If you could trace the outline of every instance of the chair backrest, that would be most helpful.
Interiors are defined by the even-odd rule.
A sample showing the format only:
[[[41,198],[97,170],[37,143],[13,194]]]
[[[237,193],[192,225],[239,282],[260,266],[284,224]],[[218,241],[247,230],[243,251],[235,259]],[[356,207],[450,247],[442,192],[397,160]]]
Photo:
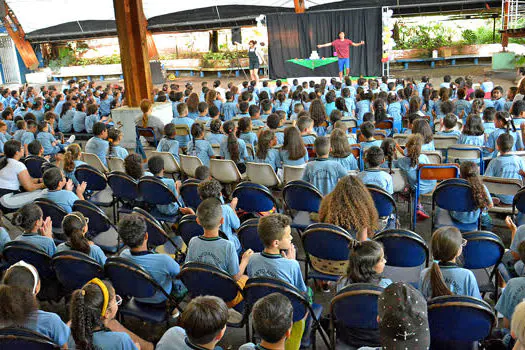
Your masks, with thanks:
[[[191,238],[205,234],[203,228],[197,223],[196,219],[196,215],[184,215],[179,222],[178,229],[178,233],[181,237],[186,245],[189,245]]]
[[[107,231],[113,227],[112,223],[103,210],[102,210],[94,204],[88,201],[84,200],[76,200],[73,206],[73,211],[78,211],[82,213],[85,217],[89,219],[88,232],[91,236],[95,236],[103,232]]]
[[[426,155],[430,162],[434,164],[439,164],[443,163],[442,158],[441,152],[437,151],[424,151],[426,152],[422,152],[422,154]]]
[[[358,162],[359,170],[362,171],[363,171],[364,167],[364,152],[361,146],[357,144],[355,144],[350,146],[350,149],[352,153]]]
[[[283,198],[287,207],[292,210],[312,212],[318,212],[323,196],[316,187],[307,182],[300,180],[288,182],[283,189]]]
[[[432,195],[433,201],[438,207],[450,211],[456,211],[463,212],[474,211],[477,209],[477,205],[475,201],[472,187],[465,179],[447,179],[440,183],[435,189]]]
[[[196,156],[192,156],[180,154],[179,156],[180,158],[180,166],[183,172],[190,177],[195,177],[195,171],[199,166],[203,165],[202,161],[197,157]]]
[[[16,327],[5,327],[0,329],[0,348],[5,349],[13,349],[36,350],[45,350],[60,349],[60,346],[56,344],[49,338],[35,331],[26,328]]]
[[[429,249],[424,239],[416,233],[405,229],[390,229],[378,233],[374,236],[373,240],[380,242],[384,248],[384,252],[387,257],[387,266],[404,267],[428,266],[429,257]]]
[[[212,144],[212,149],[214,153],[214,156],[219,157],[220,157],[221,153],[220,152],[220,144]]]
[[[192,208],[196,210],[198,206],[202,201],[200,197],[198,192],[198,188],[199,182],[194,180],[189,179],[184,182],[181,186],[179,190],[181,196],[184,202],[185,206]]]
[[[151,176],[146,176],[141,178],[138,184],[139,192],[145,202],[149,204],[156,205],[167,205],[172,203],[176,203],[180,204],[177,198],[173,192],[159,179],[155,177]]]
[[[458,136],[435,135],[434,135],[434,145],[436,150],[445,150],[450,146],[457,144]]]
[[[251,248],[254,252],[260,252],[264,250],[264,246],[262,242],[259,237],[257,229],[259,218],[254,218],[246,220],[242,223],[241,227],[237,230],[237,235],[244,251]]]
[[[87,184],[86,190],[99,191],[104,190],[107,186],[107,179],[103,172],[88,164],[83,164],[78,166],[75,170],[75,176],[79,183],[86,182]]]
[[[403,192],[407,185],[407,181],[401,170],[397,168],[393,168],[392,171],[393,173],[391,174],[393,181],[393,189],[394,193]],[[388,168],[384,170],[388,171]]]
[[[248,156],[252,158],[251,159],[255,158],[255,151],[253,145],[249,143],[246,143],[247,153],[248,151]]]
[[[272,187],[279,186],[281,183],[275,172],[270,164],[262,163],[257,163],[249,162],[245,164],[248,178],[251,182],[268,187]]]
[[[427,303],[428,309],[428,316],[431,339],[431,343],[438,342],[460,342],[467,343],[481,340],[490,335],[493,326],[495,325],[496,317],[490,305],[484,301],[473,297],[454,295],[437,297],[432,299]]]
[[[285,295],[291,301],[293,308],[293,322],[297,322],[303,318],[309,310],[309,303],[301,293],[292,285],[284,281],[268,277],[257,277],[248,279],[244,288],[245,299],[249,311],[256,301],[268,295],[276,292]]]
[[[186,136],[190,135],[190,129],[188,125],[180,124],[176,124],[175,126],[176,132],[176,136]]]
[[[34,266],[38,271],[39,275],[42,280],[47,279],[54,279],[55,275],[51,265],[51,257],[38,247],[26,242],[15,240],[5,244],[3,252],[3,256],[10,266],[22,260]]]
[[[132,261],[119,257],[111,257],[107,259],[104,267],[106,276],[110,279],[117,293],[122,296],[127,296],[141,298],[145,298],[152,297],[157,291],[161,291],[168,299],[172,299],[163,288],[152,278],[150,274],[139,265],[132,262]]]
[[[136,126],[136,132],[138,136],[142,136],[146,138],[156,138],[154,130],[152,127],[140,127]]]
[[[354,129],[352,128],[357,128],[357,123],[358,123],[357,119],[342,119],[341,122],[344,123],[345,126],[347,130]]]
[[[375,128],[378,129],[384,129],[386,130],[393,129],[393,121],[391,120],[385,120],[378,122],[375,124]]]
[[[217,296],[227,302],[232,301],[242,290],[230,275],[214,266],[208,264],[192,262],[182,265],[179,277],[180,278],[192,297],[207,295]]]
[[[505,251],[505,248],[501,239],[498,235],[488,231],[474,231],[472,232],[464,233],[463,236],[467,241],[467,245],[463,249],[464,267],[468,269],[481,269],[493,266],[498,265],[502,258]]]
[[[120,200],[128,201],[132,201],[136,200],[140,197],[138,186],[138,182],[130,176],[122,172],[112,172],[107,176],[107,181],[115,197]]]
[[[52,257],[52,265],[58,280],[66,290],[71,291],[78,289],[95,277],[102,279],[104,278],[104,271],[103,267],[88,255],[74,250],[70,250],[57,253]]]
[[[302,236],[303,247],[308,258],[314,270],[325,274],[339,276],[345,274],[348,265],[349,247],[349,243],[355,239],[345,230],[335,225],[317,223],[308,226],[301,236]]]
[[[112,157],[110,156],[106,158],[107,160],[108,167],[110,172],[116,171],[125,172],[124,160],[118,157]]]
[[[457,178],[460,172],[458,164],[420,164],[418,168],[418,180],[443,180],[453,178]]]
[[[148,247],[153,248],[165,244],[168,240],[168,235],[158,220],[144,209],[136,207],[133,208],[133,213],[137,214],[144,218],[148,235]]]
[[[284,165],[283,168],[283,180],[285,184],[296,180],[301,180],[306,167],[302,166],[292,166]]]
[[[481,176],[483,183],[488,189],[489,193],[499,195],[509,195],[513,196],[521,189],[522,185],[522,179],[510,179],[497,177]]]
[[[404,146],[406,143],[409,135],[407,134],[403,134],[397,133],[393,135],[393,138],[398,145],[400,146]]]
[[[42,165],[48,161],[44,158],[37,156],[29,156],[25,158],[24,163],[25,164],[30,175],[34,178],[42,178],[43,173],[42,170]]]
[[[277,202],[269,190],[264,186],[249,182],[244,182],[237,184],[231,196],[238,199],[237,208],[249,212],[266,212],[270,211],[274,208],[277,208]]]
[[[471,145],[461,144],[457,144],[447,147],[447,162],[458,162],[461,160],[482,160],[483,152],[481,147]]]
[[[366,185],[371,195],[374,202],[376,208],[380,217],[386,217],[397,213],[396,203],[394,199],[388,192],[381,188],[373,185]]]
[[[347,328],[374,329],[378,329],[377,317],[378,311],[378,299],[384,289],[374,284],[364,283],[355,283],[347,286],[338,292],[336,296],[332,299],[330,307],[330,314],[332,322],[336,321],[338,324],[343,325]]]
[[[44,198],[39,198],[34,201],[34,204],[38,205],[41,209],[43,213],[43,218],[50,217],[52,221],[52,225],[54,229],[61,229],[62,223],[63,218],[67,215],[67,212],[60,206],[54,202],[48,199]]]
[[[180,168],[179,164],[174,156],[169,152],[161,152],[153,151],[151,156],[157,156],[161,157],[164,161],[164,172],[169,174],[174,173],[180,173]]]
[[[88,164],[89,165],[101,172],[104,173],[108,172],[107,168],[102,162],[98,156],[98,155],[91,153],[87,153],[83,152],[82,155],[82,160]]]
[[[227,184],[240,182],[242,179],[241,175],[236,165],[232,160],[228,160],[210,159],[210,170],[211,176],[221,183],[225,183]]]

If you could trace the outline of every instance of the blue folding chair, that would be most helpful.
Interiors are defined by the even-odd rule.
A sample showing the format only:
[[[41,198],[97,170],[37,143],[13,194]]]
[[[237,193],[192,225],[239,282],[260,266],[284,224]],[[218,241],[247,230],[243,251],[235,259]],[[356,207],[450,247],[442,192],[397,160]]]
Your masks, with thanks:
[[[357,160],[358,162],[359,170],[362,171],[364,170],[364,162],[363,151],[360,145],[359,144],[355,144],[350,147],[352,153]]]
[[[171,315],[170,315],[172,308],[178,306],[178,302],[169,294],[154,280],[150,274],[139,265],[129,260],[119,257],[108,258],[104,267],[106,276],[110,279],[117,293],[122,296],[130,299],[118,308],[120,317],[129,316],[138,318],[146,322],[156,323],[165,323],[167,327]],[[153,305],[139,302],[134,298],[146,298],[154,296],[159,290],[167,299],[166,305]]]
[[[158,221],[165,222],[175,223],[178,218],[177,214],[172,216],[161,213],[157,210],[156,205],[167,205],[173,203],[177,203],[179,207],[183,207],[174,193],[159,179],[153,176],[145,176],[140,179],[138,186],[140,194],[145,203],[149,205],[150,212]]]
[[[196,222],[197,216],[188,214],[189,215],[184,215],[181,219],[178,224],[178,234],[182,239],[188,247],[190,240],[194,237],[200,236],[204,234],[203,228]],[[228,240],[227,236],[221,231],[219,231],[219,236],[224,239]]]
[[[470,212],[479,209],[475,202],[472,186],[465,179],[447,179],[438,184],[432,194],[431,233],[436,228],[444,226],[454,226],[463,232],[481,229],[481,211],[476,223],[463,223],[450,218],[449,211],[464,212]],[[439,211],[436,206],[440,209]]]
[[[492,327],[496,325],[496,317],[490,305],[484,301],[473,297],[454,295],[449,296],[442,296],[431,299],[428,303],[428,316],[431,340],[431,349],[442,350],[454,349],[455,350],[472,350],[474,344],[484,339],[491,334]]]
[[[278,206],[276,201],[269,189],[265,186],[249,182],[240,182],[235,188],[231,196],[238,199],[237,209],[250,213],[259,213],[268,212],[274,209],[278,212]]]
[[[341,276],[345,274],[348,265],[349,245],[354,239],[350,233],[343,229],[335,225],[329,224],[317,223],[309,226],[302,234],[302,241],[306,257],[305,272],[306,280],[311,279],[316,279],[330,281],[337,281]],[[313,270],[309,272],[309,267]]]
[[[39,333],[26,328],[18,327],[7,327],[3,328],[0,328],[0,348],[5,349],[13,349],[36,350],[47,350],[60,349],[60,346],[56,344],[49,338]]]
[[[85,200],[76,200],[73,206],[73,211],[79,211],[89,220],[87,236],[101,248],[104,252],[112,254],[116,253],[121,246],[120,241],[116,227],[114,225],[104,212],[93,203]]]
[[[331,349],[335,349],[345,345],[358,348],[362,346],[380,346],[379,337],[379,328],[377,320],[378,310],[378,299],[384,289],[374,284],[366,283],[355,283],[347,286],[338,292],[336,296],[332,299],[330,307],[330,327]],[[368,334],[376,334],[375,341],[364,343],[351,335],[360,331],[364,331]]]
[[[379,230],[385,229],[396,228],[397,224],[397,208],[396,203],[393,197],[386,191],[380,187],[374,185],[368,184],[367,187],[371,195],[380,218],[388,218],[388,219],[384,227]]]
[[[179,277],[188,291],[192,298],[199,296],[210,295],[215,296],[221,299],[226,303],[233,301],[239,294],[243,295],[243,291],[236,282],[229,274],[214,266],[208,264],[195,262],[188,262],[181,267],[181,271]],[[240,322],[236,323],[228,323],[229,326],[240,328],[246,326],[246,341],[249,341],[249,322],[248,316],[246,313]],[[242,314],[244,310],[244,303],[242,302],[233,307]]]
[[[254,304],[260,299],[272,293],[278,293],[287,297],[290,301],[293,307],[293,323],[302,320],[308,313],[310,318],[306,321],[312,323],[311,334],[311,342],[315,350],[316,346],[316,331],[320,334],[326,347],[329,348],[329,341],[327,336],[319,321],[320,316],[322,313],[322,306],[314,303],[310,304],[303,294],[292,285],[284,281],[278,279],[267,277],[258,277],[248,279],[244,288],[245,301],[247,310],[245,315],[249,315]]]
[[[498,293],[499,275],[497,271],[505,250],[502,240],[498,235],[488,231],[475,231],[462,234],[463,238],[467,240],[467,244],[463,249],[464,268],[472,270],[477,280],[479,288],[481,293],[494,292],[496,302],[498,299]]]
[[[170,254],[176,254],[179,250],[181,243],[177,243],[172,237],[170,237],[160,222],[157,220],[149,213],[143,209],[135,207],[132,212],[144,218],[148,234],[148,248],[153,249],[157,248],[159,246],[167,245],[168,241],[170,243],[166,248],[166,252]]]
[[[44,158],[39,156],[31,156],[33,155],[26,157],[23,161],[26,166],[29,173],[32,178],[36,178],[38,179],[43,177],[42,165],[49,162]]]
[[[237,231],[237,235],[241,244],[242,250],[245,251],[251,249],[255,252],[261,252],[264,250],[264,246],[258,234],[257,227],[259,222],[259,218],[253,218],[245,221]]]
[[[55,238],[55,243],[59,244],[66,240],[66,238],[63,233],[62,226],[62,222],[63,218],[67,215],[67,212],[60,206],[54,202],[48,199],[44,198],[39,198],[34,201],[34,204],[38,205],[41,209],[43,213],[43,218],[50,217],[52,221],[52,228],[53,234]]]
[[[128,214],[132,212],[132,208],[140,204],[139,200],[140,196],[137,180],[122,172],[114,171],[107,176],[107,182],[113,193],[114,199],[114,211],[113,216],[115,224],[118,221],[120,213]]]
[[[79,289],[92,279],[96,277],[100,279],[104,279],[104,268],[96,261],[86,254],[78,251],[70,250],[57,252],[52,258],[52,262],[51,263],[58,280],[67,292],[70,293],[77,289]]]
[[[180,194],[186,206],[196,210],[198,206],[202,201],[199,195],[198,190],[198,186],[201,181],[193,179],[185,180],[180,188]]]
[[[294,180],[296,181],[291,181],[286,184],[283,189],[283,199],[288,213],[293,219],[291,227],[301,231],[313,222],[310,219],[309,213],[318,213],[323,196],[316,187],[309,183],[301,180]],[[297,213],[292,213],[293,211]]]
[[[417,218],[416,213],[417,207],[419,202],[420,192],[420,184],[421,180],[436,180],[440,181],[448,179],[455,178],[459,177],[460,172],[458,164],[420,164],[417,171],[417,182],[416,189],[413,200],[412,209],[411,207],[412,215],[412,224],[411,229],[414,230],[416,223]]]
[[[108,187],[107,178],[102,172],[87,164],[81,164],[75,170],[75,176],[79,183],[86,182],[86,192],[84,193],[84,197],[91,202],[98,206],[107,207],[113,207],[113,195]]]
[[[22,260],[34,266],[37,270],[41,281],[42,287],[37,297],[42,300],[48,300],[57,299],[60,295],[60,287],[51,263],[51,257],[38,247],[26,242],[18,240],[14,240],[5,244],[2,255],[9,265],[12,265]]]
[[[403,229],[391,229],[377,233],[372,239],[382,244],[387,261],[383,275],[395,282],[405,282],[410,283],[417,288],[418,287],[421,271],[428,266],[429,260],[429,249],[424,239],[416,233]]]

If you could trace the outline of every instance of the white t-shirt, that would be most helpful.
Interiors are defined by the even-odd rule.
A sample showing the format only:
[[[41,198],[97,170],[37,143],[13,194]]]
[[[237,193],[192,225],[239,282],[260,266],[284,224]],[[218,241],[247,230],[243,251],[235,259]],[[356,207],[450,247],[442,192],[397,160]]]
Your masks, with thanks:
[[[21,185],[18,178],[18,174],[23,171],[28,169],[23,163],[12,158],[8,158],[8,164],[4,168],[0,170],[0,188],[10,190],[19,190]]]

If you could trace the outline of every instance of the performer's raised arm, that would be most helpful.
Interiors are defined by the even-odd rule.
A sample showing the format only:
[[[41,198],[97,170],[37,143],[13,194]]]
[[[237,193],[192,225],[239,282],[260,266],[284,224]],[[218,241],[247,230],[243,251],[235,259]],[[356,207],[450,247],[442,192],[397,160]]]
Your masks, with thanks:
[[[329,43],[317,45],[317,48],[327,47],[332,46],[332,42]]]
[[[355,47],[358,46],[364,45],[365,43],[365,41],[362,41],[358,43],[353,42],[351,45]]]

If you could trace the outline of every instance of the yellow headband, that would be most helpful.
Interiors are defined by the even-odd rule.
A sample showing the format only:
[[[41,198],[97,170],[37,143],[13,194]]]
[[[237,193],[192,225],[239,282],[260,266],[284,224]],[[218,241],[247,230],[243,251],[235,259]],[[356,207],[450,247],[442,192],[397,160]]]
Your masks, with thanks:
[[[89,281],[86,285],[93,284],[97,285],[101,290],[103,295],[104,300],[102,309],[101,314],[102,317],[105,316],[109,302],[109,293],[107,288],[105,284],[98,278],[93,278],[93,279]],[[82,293],[85,294],[85,290],[82,290]]]

